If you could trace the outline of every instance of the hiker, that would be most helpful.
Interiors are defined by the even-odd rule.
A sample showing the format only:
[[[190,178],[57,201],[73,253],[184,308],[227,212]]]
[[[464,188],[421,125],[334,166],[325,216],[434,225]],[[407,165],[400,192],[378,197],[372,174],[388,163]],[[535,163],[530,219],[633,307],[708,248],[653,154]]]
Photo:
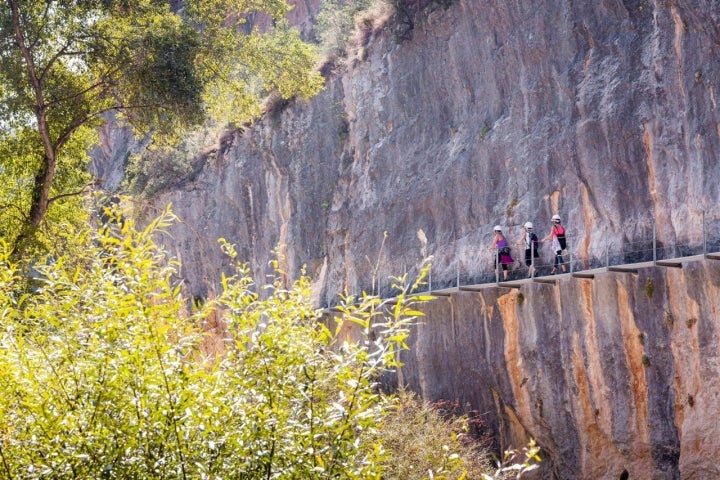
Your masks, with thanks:
[[[528,278],[532,278],[535,274],[534,259],[539,257],[538,249],[539,243],[537,235],[533,231],[533,224],[527,221],[524,225],[524,232],[522,238],[515,244],[520,245],[524,244],[525,248],[525,262],[528,269]]]
[[[551,248],[555,254],[554,264],[550,274],[555,274],[559,265],[564,274],[566,270],[561,252],[566,248],[565,230],[561,223],[561,219],[559,215],[556,214],[551,217],[552,228],[551,232],[541,240],[544,242],[552,238]]]
[[[507,281],[508,271],[508,266],[514,263],[508,242],[502,232],[502,228],[497,224],[494,228],[494,239],[489,248],[497,251],[495,258],[496,258],[495,263],[496,272],[498,269],[498,256],[503,272],[503,279]]]

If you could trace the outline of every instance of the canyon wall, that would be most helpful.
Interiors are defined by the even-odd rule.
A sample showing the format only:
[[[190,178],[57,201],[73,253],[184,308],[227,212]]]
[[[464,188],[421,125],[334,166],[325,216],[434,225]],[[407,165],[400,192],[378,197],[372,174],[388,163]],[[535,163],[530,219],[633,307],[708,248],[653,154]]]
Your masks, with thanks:
[[[207,295],[224,264],[215,239],[223,237],[237,244],[240,255],[260,273],[277,247],[286,273],[296,276],[303,264],[314,281],[318,305],[333,303],[338,292],[371,289],[374,273],[382,279],[409,269],[425,257],[433,256],[433,280],[438,284],[451,282],[460,270],[468,280],[487,274],[492,262],[487,250],[495,223],[502,225],[513,239],[520,235],[515,226],[532,220],[541,236],[548,232],[550,215],[558,212],[574,237],[572,249],[577,260],[590,266],[607,248],[650,236],[654,223],[658,240],[666,245],[701,243],[703,210],[713,215],[720,196],[720,111],[715,103],[720,75],[720,10],[716,1],[619,1],[577,2],[557,0],[538,5],[518,1],[430,3],[403,32],[389,24],[367,32],[364,44],[352,52],[343,71],[329,79],[323,93],[308,102],[296,101],[271,111],[253,127],[229,132],[199,174],[183,186],[156,199],[157,206],[171,202],[183,222],[172,230],[173,245],[185,264],[183,275],[193,293]]]
[[[531,436],[543,447],[543,478],[568,479],[701,479],[720,478],[720,467],[715,456],[720,449],[720,310],[720,260],[698,260],[685,262],[681,268],[657,267],[638,268],[634,273],[598,272],[593,279],[574,278],[568,274],[557,278],[557,284],[526,283],[517,289],[493,287],[472,291],[456,291],[420,306],[425,313],[412,330],[401,376],[405,385],[428,399],[457,401],[468,410],[479,413],[484,423],[498,435],[504,447],[524,445]]]

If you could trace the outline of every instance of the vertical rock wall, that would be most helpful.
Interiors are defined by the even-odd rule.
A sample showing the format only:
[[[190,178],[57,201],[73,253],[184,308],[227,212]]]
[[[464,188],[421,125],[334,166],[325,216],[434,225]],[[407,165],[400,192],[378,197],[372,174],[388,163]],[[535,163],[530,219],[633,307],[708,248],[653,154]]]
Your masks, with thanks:
[[[184,223],[173,230],[172,244],[184,262],[183,275],[193,291],[202,296],[212,289],[224,264],[214,239],[223,237],[237,244],[241,255],[262,275],[272,250],[278,246],[288,275],[296,275],[304,264],[314,281],[318,304],[333,303],[338,292],[387,287],[387,275],[409,270],[425,256],[433,256],[433,278],[436,284],[449,284],[460,274],[466,282],[486,277],[492,260],[485,250],[494,224],[504,225],[513,239],[520,234],[514,226],[533,220],[540,234],[547,232],[549,215],[559,212],[574,235],[572,252],[585,266],[604,256],[605,247],[650,238],[654,222],[662,245],[700,245],[702,211],[713,212],[720,196],[720,115],[717,105],[720,69],[720,11],[715,0],[649,1],[544,2],[541,7],[531,2],[457,0],[448,4],[430,2],[401,39],[391,24],[373,32],[342,74],[329,80],[325,91],[310,102],[297,102],[268,114],[248,130],[231,132],[200,174],[181,191],[170,192],[157,199],[159,206],[171,201]]]
[[[595,265],[611,244],[614,252],[633,242],[649,241],[654,225],[660,245],[695,247],[703,243],[702,213],[713,216],[720,196],[720,112],[716,103],[720,84],[720,8],[715,0],[486,1],[458,0],[448,3],[430,2],[401,37],[392,25],[373,31],[342,74],[331,78],[319,97],[270,112],[257,125],[230,133],[192,182],[155,200],[159,207],[171,201],[182,222],[171,228],[167,243],[183,261],[182,275],[192,293],[203,297],[213,290],[226,263],[215,240],[221,236],[236,244],[240,258],[249,262],[260,279],[275,249],[288,276],[296,276],[304,264],[313,280],[318,306],[332,303],[341,291],[387,290],[386,276],[411,269],[424,258],[433,256],[433,286],[486,279],[492,264],[487,250],[493,224],[502,224],[513,241],[520,235],[516,226],[530,220],[542,236],[552,213],[560,213],[573,236],[571,251],[583,266]],[[558,285],[532,284],[521,289],[460,292],[429,304],[424,322],[415,329],[403,374],[410,385],[431,399],[456,399],[487,415],[487,421],[505,442],[517,445],[532,434],[546,451],[545,474],[558,478],[662,478],[713,478],[719,476],[714,455],[719,449],[718,320],[720,272],[713,262],[694,262],[681,269],[642,268],[637,275],[608,273],[591,280],[563,278]]]
[[[478,292],[462,291],[432,301],[421,308],[426,314],[412,331],[401,374],[406,385],[431,400],[455,400],[480,414],[506,446],[521,446],[532,436],[543,448],[543,478],[572,479],[588,478],[618,479],[627,470],[629,478],[690,479],[720,478],[716,455],[720,448],[720,355],[718,351],[720,328],[720,261],[712,260],[685,263],[683,268],[647,267],[636,273],[598,273],[594,279],[561,278],[557,285],[531,283],[517,289],[491,287]]]

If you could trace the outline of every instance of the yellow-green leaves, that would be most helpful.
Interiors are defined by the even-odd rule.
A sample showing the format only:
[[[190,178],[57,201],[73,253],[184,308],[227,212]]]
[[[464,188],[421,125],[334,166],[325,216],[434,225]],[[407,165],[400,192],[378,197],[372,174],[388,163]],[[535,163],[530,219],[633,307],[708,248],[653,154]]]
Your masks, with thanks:
[[[369,296],[345,299],[338,322],[362,326],[356,339],[345,338],[343,327],[333,334],[310,301],[310,281],[304,276],[289,284],[280,270],[268,284],[255,285],[243,263],[224,277],[219,295],[191,302],[182,295],[176,280],[177,266],[152,240],[174,218],[168,210],[141,232],[110,207],[106,209],[107,224],[95,238],[80,236],[74,250],[34,263],[32,283],[26,283],[3,240],[0,244],[0,478],[146,478],[341,479],[422,478],[430,471],[434,478],[461,479],[464,468],[457,454],[460,442],[444,430],[427,430],[438,422],[423,410],[410,421],[378,387],[379,375],[400,365],[398,354],[405,347],[411,324],[421,311],[409,285],[402,284],[402,295],[391,301]],[[414,476],[393,476],[406,456],[414,461],[413,452],[421,452],[422,468]],[[398,435],[402,430],[393,418],[409,424],[411,434]],[[221,240],[222,248],[232,257],[236,252],[227,241]],[[421,429],[426,432],[419,442],[414,438]]]
[[[262,111],[261,102],[272,91],[287,99],[294,96],[308,98],[322,89],[322,79],[314,69],[317,61],[315,49],[302,41],[296,31],[287,27],[282,17],[290,7],[284,0],[190,0],[179,11],[171,11],[168,2],[141,0],[62,2],[55,0],[8,0],[0,10],[0,174],[0,202],[4,217],[0,219],[0,235],[25,255],[47,246],[54,233],[47,225],[60,221],[78,223],[72,212],[85,219],[81,202],[72,199],[89,184],[86,153],[94,130],[110,110],[140,133],[178,144],[189,129],[203,123],[211,113],[217,121],[240,124],[257,118]],[[251,12],[265,12],[277,21],[277,26],[265,32],[246,33],[239,27]],[[67,207],[62,212],[50,210],[61,203]]]

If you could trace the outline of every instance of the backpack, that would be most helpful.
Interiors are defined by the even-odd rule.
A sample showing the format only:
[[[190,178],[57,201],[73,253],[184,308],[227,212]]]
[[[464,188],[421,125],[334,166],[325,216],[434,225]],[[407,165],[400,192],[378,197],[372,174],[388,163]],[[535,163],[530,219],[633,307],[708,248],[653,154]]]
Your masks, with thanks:
[[[560,225],[555,225],[555,227],[557,235],[556,235],[562,250],[565,250],[567,247],[565,232],[564,228]]]
[[[534,256],[539,258],[539,241],[537,236],[534,232],[530,234],[530,239]]]

